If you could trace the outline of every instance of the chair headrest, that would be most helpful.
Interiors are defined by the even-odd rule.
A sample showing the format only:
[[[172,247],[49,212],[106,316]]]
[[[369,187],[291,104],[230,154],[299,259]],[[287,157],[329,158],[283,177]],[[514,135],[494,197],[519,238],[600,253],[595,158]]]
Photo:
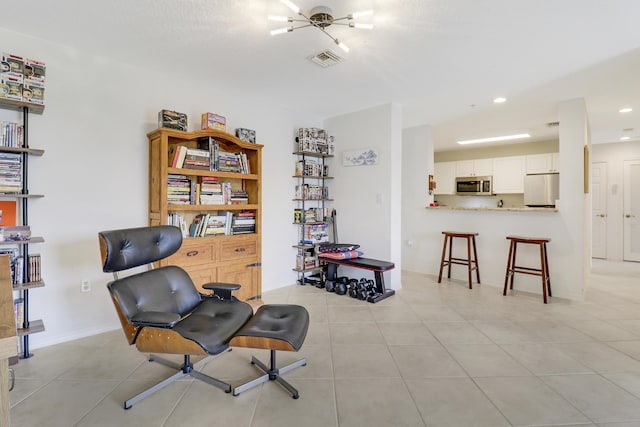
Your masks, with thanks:
[[[173,254],[180,248],[182,241],[182,235],[180,229],[174,226],[163,225],[104,231],[99,232],[99,237],[103,272],[112,273],[151,263],[165,258]]]

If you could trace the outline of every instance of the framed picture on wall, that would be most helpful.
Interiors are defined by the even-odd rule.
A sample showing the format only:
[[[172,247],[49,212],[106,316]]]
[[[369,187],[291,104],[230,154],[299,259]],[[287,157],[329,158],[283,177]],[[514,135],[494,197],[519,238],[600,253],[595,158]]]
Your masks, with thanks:
[[[343,152],[342,161],[343,166],[355,166],[374,165],[378,164],[378,154],[377,150],[370,148],[366,149],[345,151]]]

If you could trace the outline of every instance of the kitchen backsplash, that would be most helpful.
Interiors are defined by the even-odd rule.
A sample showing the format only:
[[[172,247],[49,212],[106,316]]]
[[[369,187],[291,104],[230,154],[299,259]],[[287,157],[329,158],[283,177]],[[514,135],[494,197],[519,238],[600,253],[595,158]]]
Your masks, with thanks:
[[[524,208],[524,194],[501,194],[503,195],[489,196],[467,196],[445,195],[436,195],[435,200],[439,206],[476,207],[497,207],[500,200],[503,200],[503,207],[518,208]]]

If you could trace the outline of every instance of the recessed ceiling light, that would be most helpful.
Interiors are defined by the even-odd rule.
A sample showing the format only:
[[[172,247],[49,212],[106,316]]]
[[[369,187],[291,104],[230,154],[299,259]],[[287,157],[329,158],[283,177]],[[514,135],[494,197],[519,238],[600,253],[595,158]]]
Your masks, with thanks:
[[[492,137],[476,139],[466,140],[457,141],[457,143],[462,145],[487,142],[491,142],[502,141],[529,138],[531,134],[525,133],[521,134],[507,135],[504,136]]]
[[[494,103],[504,103],[506,100],[506,98],[504,97],[498,97],[493,100]]]
[[[629,107],[624,107],[626,108],[622,108],[618,111],[621,113],[627,113],[633,111],[633,109]]]

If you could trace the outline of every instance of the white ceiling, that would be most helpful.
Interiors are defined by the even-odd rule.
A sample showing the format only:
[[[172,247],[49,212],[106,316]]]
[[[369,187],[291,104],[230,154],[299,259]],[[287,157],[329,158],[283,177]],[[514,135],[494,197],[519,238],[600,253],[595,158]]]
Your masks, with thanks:
[[[0,26],[136,65],[163,69],[179,74],[194,73],[214,84],[241,91],[271,102],[329,117],[394,101],[403,106],[403,128],[427,124],[433,125],[437,151],[456,147],[454,140],[527,130],[537,139],[548,138],[558,131],[545,125],[556,120],[556,105],[561,101],[582,96],[586,101],[594,143],[616,142],[625,128],[634,128],[633,136],[640,141],[640,0],[292,0],[305,11],[322,4],[333,9],[335,17],[361,10],[374,9],[374,16],[363,20],[374,24],[373,31],[331,26],[327,30],[351,48],[347,55],[317,29],[308,28],[273,37],[268,32],[283,25],[265,20],[268,14],[291,15],[291,11],[278,0],[30,0],[27,9],[22,1],[0,0],[3,17],[28,15],[28,19],[2,19]],[[327,48],[344,57],[345,61],[331,68],[321,68],[305,58]],[[633,112],[624,116],[617,112],[621,106],[635,107]],[[492,99],[499,95],[509,98],[505,104],[492,104]]]

